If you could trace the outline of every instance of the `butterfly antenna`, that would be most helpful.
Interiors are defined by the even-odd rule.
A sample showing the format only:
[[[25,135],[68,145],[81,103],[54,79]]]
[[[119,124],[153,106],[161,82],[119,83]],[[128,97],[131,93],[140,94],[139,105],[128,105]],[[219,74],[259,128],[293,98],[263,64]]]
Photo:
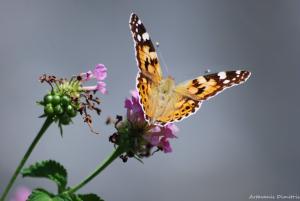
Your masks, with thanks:
[[[159,57],[160,57],[164,67],[166,70],[166,72],[169,76],[168,66],[167,66],[163,56],[160,50],[159,46],[160,46],[159,42],[154,43],[156,44],[158,55],[159,53]]]

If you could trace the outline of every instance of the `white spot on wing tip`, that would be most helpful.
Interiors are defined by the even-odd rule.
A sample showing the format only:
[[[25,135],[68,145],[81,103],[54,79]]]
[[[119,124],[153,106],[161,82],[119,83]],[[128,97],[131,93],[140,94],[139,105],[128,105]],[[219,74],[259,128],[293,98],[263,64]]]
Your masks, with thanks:
[[[141,37],[142,36],[138,35],[137,36],[138,41],[141,41]]]
[[[223,83],[225,84],[227,84],[231,81],[227,80],[224,80]]]
[[[143,33],[142,37],[144,41],[149,40],[149,35],[146,31],[145,33]]]
[[[217,74],[221,80],[225,79],[226,77],[226,73],[224,72],[220,72]]]

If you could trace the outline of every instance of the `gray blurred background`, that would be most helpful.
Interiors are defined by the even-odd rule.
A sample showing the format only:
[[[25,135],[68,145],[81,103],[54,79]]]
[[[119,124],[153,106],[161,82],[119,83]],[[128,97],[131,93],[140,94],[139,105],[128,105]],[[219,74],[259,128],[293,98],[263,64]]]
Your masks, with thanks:
[[[171,75],[179,82],[201,75],[208,67],[213,72],[241,68],[251,70],[253,75],[246,84],[231,89],[204,103],[201,110],[195,115],[177,124],[180,129],[178,139],[171,141],[174,151],[170,154],[160,153],[144,161],[144,165],[132,159],[124,165],[119,159],[79,192],[96,192],[108,201],[151,201],[155,200],[168,201],[196,200],[211,201],[221,200],[230,201],[246,201],[251,194],[300,194],[300,162],[299,107],[300,95],[298,86],[300,69],[300,1],[284,0],[237,0],[215,1],[211,0],[191,1],[140,1],[120,0],[116,1],[42,0],[0,0],[0,74],[1,110],[0,171],[0,192],[2,192],[21,157],[35,136],[43,121],[37,118],[42,112],[42,108],[36,106],[35,101],[40,100],[50,87],[38,83],[39,74],[47,73],[65,77],[93,68],[98,63],[104,63],[108,69],[107,87],[110,93],[106,96],[101,95],[103,112],[100,118],[94,120],[95,129],[103,134],[97,135],[90,133],[88,128],[78,116],[74,124],[65,128],[65,135],[61,139],[57,126],[52,126],[34,151],[27,164],[44,159],[54,159],[64,164],[69,171],[69,185],[75,185],[93,170],[99,162],[111,152],[112,144],[108,143],[108,136],[115,130],[110,126],[103,124],[108,115],[125,114],[123,106],[124,99],[135,86],[135,80],[137,72],[132,41],[128,26],[129,15],[133,10],[140,16],[154,41],[158,41]],[[24,179],[20,177],[14,187],[26,186],[32,189],[41,186],[56,190],[55,184],[43,179]]]

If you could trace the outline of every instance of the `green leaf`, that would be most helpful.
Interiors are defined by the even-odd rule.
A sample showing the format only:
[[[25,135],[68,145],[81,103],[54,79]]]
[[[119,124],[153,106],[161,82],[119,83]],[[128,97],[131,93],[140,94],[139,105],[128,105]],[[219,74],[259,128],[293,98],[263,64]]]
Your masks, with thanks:
[[[35,189],[28,198],[27,201],[72,201],[68,199],[63,197],[57,196],[54,195],[42,189]]]
[[[25,177],[35,177],[46,178],[51,180],[55,182],[58,186],[58,191],[61,192],[65,190],[67,182],[67,172],[65,168],[60,164],[57,162],[53,160],[46,160],[48,161],[44,161],[38,162],[32,165],[27,168],[24,168],[21,172],[22,176]]]
[[[97,195],[95,194],[84,194],[82,195],[78,195],[79,198],[83,201],[105,201]]]

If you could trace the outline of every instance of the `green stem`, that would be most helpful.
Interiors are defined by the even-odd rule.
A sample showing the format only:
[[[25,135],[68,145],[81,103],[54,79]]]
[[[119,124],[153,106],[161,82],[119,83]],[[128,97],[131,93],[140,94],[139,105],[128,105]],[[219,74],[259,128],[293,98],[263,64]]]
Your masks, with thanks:
[[[121,148],[120,146],[116,149],[103,161],[101,163],[90,176],[87,177],[77,185],[73,187],[72,187],[67,191],[63,193],[69,194],[73,193],[80,189],[81,188],[89,182],[100,173],[109,165],[117,158],[123,153],[123,148]]]
[[[24,165],[27,160],[38,142],[45,132],[49,126],[50,126],[53,121],[51,118],[47,118],[44,123],[37,135],[28,149],[24,156],[20,162],[13,175],[4,191],[2,196],[0,199],[0,201],[4,201],[10,189],[15,181],[17,177]]]

